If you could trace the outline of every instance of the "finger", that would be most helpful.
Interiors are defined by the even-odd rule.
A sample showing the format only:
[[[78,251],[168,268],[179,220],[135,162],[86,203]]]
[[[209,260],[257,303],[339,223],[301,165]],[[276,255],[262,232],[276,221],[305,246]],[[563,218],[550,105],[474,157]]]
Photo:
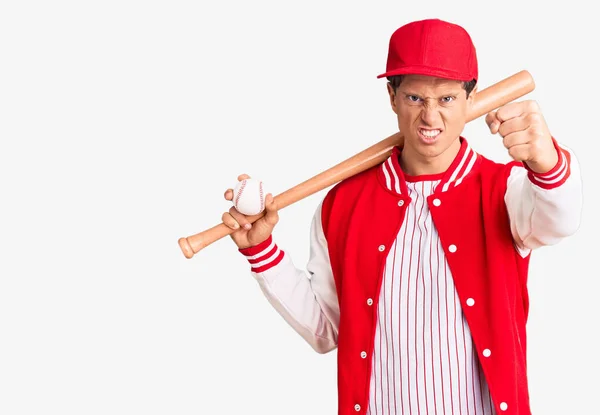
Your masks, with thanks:
[[[276,203],[271,193],[268,193],[265,199],[265,207],[266,209],[265,220],[269,225],[273,226],[277,224],[279,219],[278,211]]]
[[[246,174],[242,174],[238,176],[238,181],[247,180],[245,179],[250,179],[250,176]]]
[[[531,136],[525,131],[516,131],[518,132],[511,133],[503,137],[503,143],[506,148],[509,149],[516,146],[524,145],[528,145],[531,140]]]
[[[485,118],[485,121],[487,124],[489,128],[493,122],[497,120],[496,115],[496,111],[492,111],[488,113]]]
[[[516,117],[521,116],[524,112],[524,106],[523,102],[513,102],[508,104],[507,104],[498,109],[496,116],[502,122],[509,120]]]
[[[485,119],[486,122],[492,134],[496,134],[500,125],[500,121],[497,117],[496,112],[497,114],[497,111],[493,111],[489,113],[488,113]]]
[[[525,101],[508,103],[497,111],[497,117],[502,121],[506,121],[513,118],[518,117],[524,114],[529,113],[536,113],[540,111],[539,106],[536,101],[530,100]]]
[[[227,212],[225,212],[222,216],[222,222],[227,226],[230,228],[235,230],[240,228],[240,226],[238,222]]]
[[[238,222],[241,227],[243,227],[248,230],[252,227],[251,223],[247,220],[246,216],[237,211],[235,207],[231,207],[229,211],[229,214]]]
[[[498,132],[499,132],[501,136],[505,137],[515,132],[524,131],[528,128],[529,124],[525,116],[521,115],[521,116],[516,117],[503,122],[500,124]]]
[[[227,189],[224,194],[225,199],[230,201],[233,200],[233,189]]]
[[[530,146],[527,144],[518,144],[520,145],[515,145],[509,148],[508,151],[510,156],[516,161],[521,161],[523,162],[529,160],[530,154]]]

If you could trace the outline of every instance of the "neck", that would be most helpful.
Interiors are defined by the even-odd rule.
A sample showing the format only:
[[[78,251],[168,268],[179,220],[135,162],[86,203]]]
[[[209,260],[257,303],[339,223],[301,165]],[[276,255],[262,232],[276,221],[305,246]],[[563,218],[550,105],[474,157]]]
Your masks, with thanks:
[[[400,157],[400,164],[402,169],[407,175],[414,176],[439,174],[447,171],[459,152],[461,147],[460,139],[456,139],[447,149],[437,156],[430,157],[420,154],[413,148],[409,146],[405,146],[402,151]]]

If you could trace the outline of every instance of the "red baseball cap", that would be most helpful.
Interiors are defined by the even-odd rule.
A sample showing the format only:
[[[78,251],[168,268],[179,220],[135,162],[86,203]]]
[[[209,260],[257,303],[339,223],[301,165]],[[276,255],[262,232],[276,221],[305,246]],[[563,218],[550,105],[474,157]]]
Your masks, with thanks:
[[[376,77],[379,78],[404,74],[418,74],[463,81],[478,80],[478,68],[476,51],[471,38],[465,29],[458,25],[438,19],[428,19],[411,22],[397,29],[390,38],[386,72]]]

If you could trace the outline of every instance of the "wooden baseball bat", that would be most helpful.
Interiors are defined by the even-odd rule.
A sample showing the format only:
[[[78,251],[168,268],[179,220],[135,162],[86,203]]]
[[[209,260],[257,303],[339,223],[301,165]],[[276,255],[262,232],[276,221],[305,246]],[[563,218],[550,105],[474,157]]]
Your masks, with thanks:
[[[274,197],[279,210],[347,178],[384,162],[389,156],[394,146],[403,145],[403,134],[398,132],[323,172]],[[468,117],[469,122],[534,90],[535,86],[534,80],[528,71],[523,70],[475,94],[474,102]],[[178,240],[179,245],[185,257],[189,259],[202,249],[235,231],[221,223],[213,227],[188,237],[183,237]],[[253,223],[264,215],[265,211],[260,214],[248,217],[249,222]]]

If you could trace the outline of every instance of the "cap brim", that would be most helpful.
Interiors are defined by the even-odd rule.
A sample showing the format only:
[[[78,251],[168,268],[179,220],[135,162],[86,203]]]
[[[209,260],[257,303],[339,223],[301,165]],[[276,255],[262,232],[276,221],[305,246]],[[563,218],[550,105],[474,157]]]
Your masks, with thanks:
[[[413,65],[411,66],[406,66],[386,72],[377,76],[377,79],[397,75],[409,75],[407,74],[421,75],[437,77],[447,79],[462,81],[470,81],[476,78],[472,75],[449,70],[417,65]]]

